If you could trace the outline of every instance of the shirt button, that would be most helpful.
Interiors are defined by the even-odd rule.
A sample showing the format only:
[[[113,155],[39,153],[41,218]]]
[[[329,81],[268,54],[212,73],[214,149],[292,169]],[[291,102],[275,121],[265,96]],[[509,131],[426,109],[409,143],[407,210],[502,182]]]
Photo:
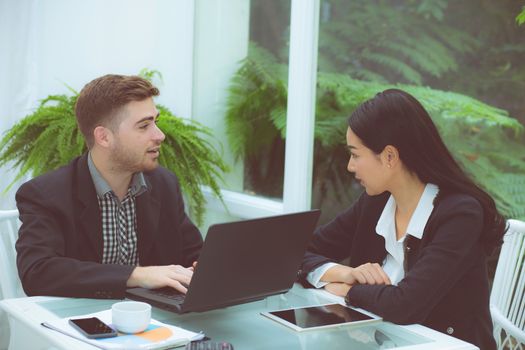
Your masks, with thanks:
[[[446,331],[449,335],[453,334],[454,332],[454,328],[452,327],[448,327]]]

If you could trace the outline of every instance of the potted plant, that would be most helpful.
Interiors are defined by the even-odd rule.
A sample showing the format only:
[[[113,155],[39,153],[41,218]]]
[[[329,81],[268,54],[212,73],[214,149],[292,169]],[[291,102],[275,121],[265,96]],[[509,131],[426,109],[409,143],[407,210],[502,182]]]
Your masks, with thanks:
[[[74,108],[79,93],[69,87],[72,95],[51,95],[41,101],[37,109],[32,113],[26,116],[5,133],[0,143],[0,167],[11,162],[20,169],[16,178],[6,190],[15,182],[28,173],[37,176],[62,166],[87,151],[84,139],[77,126]],[[222,180],[222,174],[229,170],[219,153],[209,141],[213,136],[210,130],[197,122],[176,117],[169,109],[161,105],[156,105],[159,112],[158,126],[166,136],[159,159],[160,164],[174,172],[178,178],[183,192],[186,196],[191,213],[197,224],[202,224],[206,201],[201,190],[201,186],[209,186],[214,194],[222,200],[219,184]],[[141,75],[148,79],[152,78],[157,72],[142,70]]]

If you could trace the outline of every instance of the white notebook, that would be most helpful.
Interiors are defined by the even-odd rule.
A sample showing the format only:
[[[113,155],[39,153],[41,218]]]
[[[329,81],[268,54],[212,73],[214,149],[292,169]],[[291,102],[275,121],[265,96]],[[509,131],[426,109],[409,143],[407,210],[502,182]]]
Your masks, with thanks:
[[[156,320],[152,319],[147,329],[143,332],[135,334],[127,334],[119,333],[117,337],[94,339],[87,338],[68,323],[69,318],[81,318],[96,317],[113,328],[111,324],[111,309],[99,312],[85,315],[79,315],[42,323],[43,326],[54,330],[90,344],[102,349],[165,349],[185,345],[191,341],[203,339],[204,334],[186,330],[182,328],[166,324]]]

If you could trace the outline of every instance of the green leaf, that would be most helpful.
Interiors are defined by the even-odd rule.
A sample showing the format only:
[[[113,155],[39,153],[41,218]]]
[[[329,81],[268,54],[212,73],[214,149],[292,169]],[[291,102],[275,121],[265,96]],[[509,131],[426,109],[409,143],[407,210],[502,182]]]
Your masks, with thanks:
[[[518,25],[523,25],[521,24],[525,23],[525,6],[523,6],[521,11],[516,18],[516,23],[517,21]]]

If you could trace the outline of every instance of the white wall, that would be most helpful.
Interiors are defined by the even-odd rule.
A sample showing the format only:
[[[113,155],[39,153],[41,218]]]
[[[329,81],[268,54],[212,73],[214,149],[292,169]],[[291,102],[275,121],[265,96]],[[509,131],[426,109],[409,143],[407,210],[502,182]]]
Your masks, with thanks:
[[[0,0],[0,132],[0,136],[20,118],[31,111],[35,104],[31,102],[35,100],[37,95],[35,85],[27,83],[35,76],[34,49],[29,43],[34,42],[36,29],[29,24],[34,20],[35,4],[28,1],[14,1]],[[4,195],[4,190],[17,174],[13,171],[8,171],[9,167],[0,168],[0,209],[14,209],[14,193],[18,185],[14,185],[12,190]]]
[[[224,120],[229,87],[231,78],[240,66],[239,62],[247,56],[248,51],[250,4],[250,0],[197,0],[195,8],[195,43],[194,48],[193,119],[198,121],[213,129],[214,137],[222,143],[216,146],[222,148],[224,160],[230,165],[234,165],[234,158],[228,146]],[[226,177],[228,189],[242,191],[243,187],[242,172],[242,164],[238,163]]]

